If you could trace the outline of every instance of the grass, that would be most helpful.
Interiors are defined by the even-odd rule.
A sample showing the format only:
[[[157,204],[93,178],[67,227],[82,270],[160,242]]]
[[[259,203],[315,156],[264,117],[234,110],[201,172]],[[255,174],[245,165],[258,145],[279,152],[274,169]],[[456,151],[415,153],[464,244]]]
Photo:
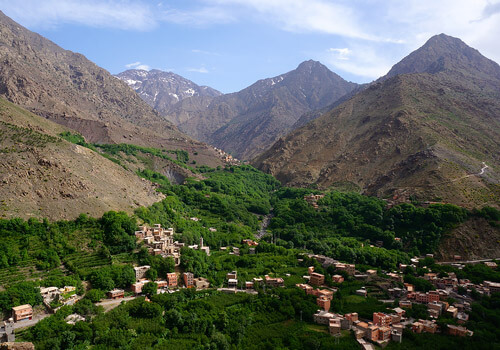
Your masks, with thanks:
[[[345,302],[351,304],[355,304],[362,303],[366,301],[366,298],[361,296],[355,295],[350,295],[344,298]]]

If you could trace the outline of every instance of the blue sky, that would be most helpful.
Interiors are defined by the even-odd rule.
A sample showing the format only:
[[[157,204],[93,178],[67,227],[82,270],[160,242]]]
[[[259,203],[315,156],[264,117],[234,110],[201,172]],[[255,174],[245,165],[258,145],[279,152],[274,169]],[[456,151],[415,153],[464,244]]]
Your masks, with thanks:
[[[193,0],[163,1],[129,0],[16,0],[0,0],[0,10],[29,29],[39,33],[66,49],[78,52],[114,74],[130,68],[170,70],[201,85],[207,85],[226,93],[240,90],[259,79],[275,76],[293,69],[302,61],[310,59],[318,60],[347,80],[358,82],[369,82],[386,73],[392,65],[421,45],[431,36],[443,32],[460,38],[496,62],[500,62],[500,0],[338,0]]]

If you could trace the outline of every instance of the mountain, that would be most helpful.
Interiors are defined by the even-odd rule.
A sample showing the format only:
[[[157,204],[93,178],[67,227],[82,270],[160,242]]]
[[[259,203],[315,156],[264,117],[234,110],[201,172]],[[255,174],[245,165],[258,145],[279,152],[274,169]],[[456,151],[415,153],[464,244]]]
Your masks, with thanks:
[[[214,166],[221,164],[213,148],[192,139],[182,133],[172,124],[168,122],[141,99],[128,85],[88,60],[83,55],[65,50],[41,36],[26,29],[0,12],[0,95],[12,102],[36,114],[80,132],[89,142],[108,143],[130,143],[148,146],[162,147],[168,149],[185,149],[196,155],[195,159],[200,163]]]
[[[421,48],[413,52],[391,68],[387,75],[382,79],[387,79],[401,74],[422,73],[436,74],[442,72],[452,72],[456,75],[487,81],[495,81],[500,80],[500,73],[497,63],[484,57],[479,51],[466,45],[462,40],[443,34],[432,36]]]
[[[156,191],[152,183],[138,177],[134,172],[126,170],[121,166],[87,148],[67,142],[57,135],[70,129],[33,114],[1,98],[0,100],[0,218],[20,217],[25,218],[36,217],[54,220],[73,219],[84,213],[94,216],[99,216],[110,210],[131,212],[139,206],[149,206],[165,197]]]
[[[125,82],[141,96],[141,98],[157,111],[164,115],[176,103],[186,98],[195,96],[204,97],[216,97],[222,95],[218,90],[205,86],[200,86],[189,80],[171,72],[166,72],[154,69],[149,71],[134,69],[130,69],[115,76]],[[170,120],[176,125],[180,123],[180,120]]]
[[[252,161],[257,167],[274,175],[283,183],[290,185],[350,188],[386,198],[407,199],[412,195],[422,200],[449,202],[469,206],[487,204],[499,206],[500,188],[500,66],[456,38],[442,34],[430,38],[426,44],[395,65],[387,75],[335,108],[276,142],[271,148]]]
[[[196,97],[187,98],[174,105],[167,113],[167,119],[180,122],[178,126],[181,130],[196,138],[214,145],[231,153],[239,158],[248,159],[268,148],[279,137],[290,131],[292,126],[304,113],[328,106],[355,88],[357,84],[346,81],[320,63],[311,60],[302,63],[293,71],[271,78],[260,80],[248,87],[238,92],[219,96],[214,98]]]

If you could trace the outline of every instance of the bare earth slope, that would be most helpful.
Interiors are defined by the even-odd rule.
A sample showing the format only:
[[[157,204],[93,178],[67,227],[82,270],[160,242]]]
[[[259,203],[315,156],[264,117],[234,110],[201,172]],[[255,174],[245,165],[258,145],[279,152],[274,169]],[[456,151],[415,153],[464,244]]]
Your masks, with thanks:
[[[43,37],[24,28],[0,12],[0,95],[36,114],[78,131],[90,142],[107,143],[131,143],[140,145],[161,147],[169,149],[183,149],[198,153],[198,161],[213,166],[220,164],[213,150],[205,144],[193,140],[179,131],[174,125],[168,122],[143,101],[129,86],[93,63],[80,54],[65,50]]]
[[[499,206],[500,190],[500,78],[500,67],[457,39],[441,35],[430,39],[428,43],[402,61],[426,62],[427,52],[440,52],[434,59],[438,62],[444,62],[439,69],[426,69],[433,64],[418,66],[417,73],[405,74],[411,65],[390,77],[382,79],[334,109],[275,143],[272,148],[255,159],[254,164],[261,169],[274,175],[285,184],[304,186],[315,184],[323,188],[347,183],[359,188],[368,194],[389,197],[396,193],[412,194],[424,200],[440,200],[473,207],[484,203]],[[483,162],[489,165],[482,174]]]
[[[249,159],[269,147],[280,136],[285,135],[303,114],[329,105],[354,89],[358,85],[346,81],[320,63],[311,60],[302,63],[294,70],[276,77],[260,80],[241,91],[212,98],[202,97],[193,97],[182,100],[168,111],[166,117],[174,121],[179,121],[178,125],[181,130],[194,137],[207,142],[234,154],[238,158]]]
[[[56,135],[69,129],[44,119],[0,98],[0,218],[20,217],[24,218],[35,217],[41,218],[46,217],[52,220],[74,218],[83,212],[96,217],[110,210],[123,210],[129,212],[139,206],[147,206],[162,199],[163,195],[158,193],[152,184],[91,150],[65,141]]]

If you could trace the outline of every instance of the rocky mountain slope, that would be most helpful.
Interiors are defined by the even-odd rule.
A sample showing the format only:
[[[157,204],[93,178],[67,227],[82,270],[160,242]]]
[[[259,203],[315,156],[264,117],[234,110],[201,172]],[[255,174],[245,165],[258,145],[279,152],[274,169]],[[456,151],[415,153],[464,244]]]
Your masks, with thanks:
[[[59,133],[67,131],[67,128],[42,118],[0,98],[0,218],[20,217],[25,218],[35,217],[42,218],[46,217],[52,220],[65,219],[73,219],[83,212],[96,217],[110,210],[123,210],[129,212],[139,206],[147,206],[162,199],[163,195],[155,191],[153,184],[140,178],[133,171],[128,171],[90,149],[70,143],[58,137]]]
[[[346,81],[320,63],[313,61],[302,62],[295,70],[276,77],[260,80],[241,91],[212,98],[194,96],[183,100],[172,107],[167,113],[167,118],[178,123],[178,127],[183,131],[196,138],[214,145],[231,153],[239,158],[248,159],[266,149],[279,137],[287,133],[298,119],[306,112],[322,108],[331,104],[354,89],[358,85]]]
[[[171,72],[166,72],[154,69],[149,71],[134,69],[130,69],[115,76],[125,82],[141,96],[141,98],[162,115],[165,115],[172,106],[178,102],[186,98],[195,96],[208,98],[213,97],[220,96],[221,92],[206,86],[200,86],[189,80]],[[178,125],[182,120],[171,120],[174,124]]]
[[[90,142],[109,143],[130,143],[148,146],[162,147],[168,149],[184,149],[197,154],[195,158],[200,163],[214,166],[221,164],[213,149],[205,144],[193,140],[181,132],[172,124],[168,122],[143,101],[129,86],[93,63],[80,54],[65,50],[41,36],[26,29],[0,12],[0,95],[36,114],[78,131]]]
[[[254,160],[255,166],[274,175],[282,182],[291,185],[307,186],[313,184],[323,188],[334,186],[345,186],[383,197],[408,198],[413,195],[422,200],[436,200],[471,206],[485,204],[500,206],[500,67],[458,39],[443,35],[432,37],[424,46],[395,65],[388,75],[335,108],[276,142],[273,147]]]

